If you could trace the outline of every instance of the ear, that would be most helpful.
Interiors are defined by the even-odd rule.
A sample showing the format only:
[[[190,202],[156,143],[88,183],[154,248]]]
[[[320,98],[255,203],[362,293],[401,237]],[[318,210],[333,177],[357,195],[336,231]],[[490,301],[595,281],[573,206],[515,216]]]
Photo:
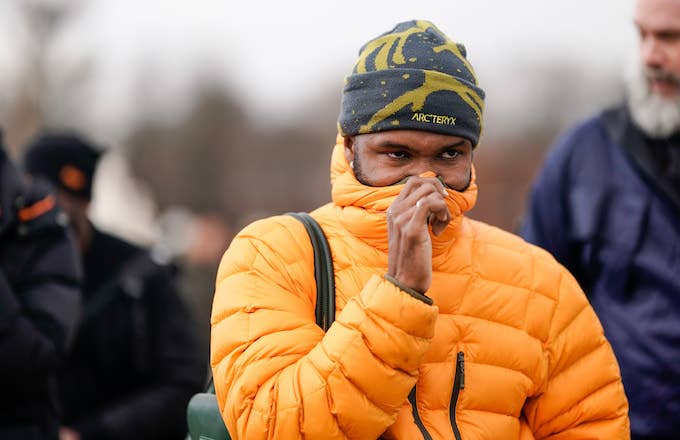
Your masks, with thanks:
[[[355,149],[355,145],[354,138],[350,136],[344,136],[344,154],[346,159],[348,163],[352,163],[354,161]]]

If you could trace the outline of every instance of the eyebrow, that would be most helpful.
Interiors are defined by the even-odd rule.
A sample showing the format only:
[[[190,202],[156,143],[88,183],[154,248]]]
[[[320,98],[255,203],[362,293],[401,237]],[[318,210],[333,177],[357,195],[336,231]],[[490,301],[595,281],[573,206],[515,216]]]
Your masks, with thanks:
[[[650,26],[643,23],[636,19],[632,21],[634,25],[639,31],[644,31],[649,32],[655,34],[666,34],[673,35],[680,34],[680,28],[676,23],[670,24],[666,24],[662,26],[658,26],[655,28],[650,29]]]

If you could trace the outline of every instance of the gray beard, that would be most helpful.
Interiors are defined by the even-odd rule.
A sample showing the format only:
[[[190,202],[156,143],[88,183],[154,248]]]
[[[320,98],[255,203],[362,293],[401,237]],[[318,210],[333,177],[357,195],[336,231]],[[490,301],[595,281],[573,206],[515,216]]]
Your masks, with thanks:
[[[667,138],[672,134],[680,130],[680,92],[673,98],[665,98],[652,92],[647,77],[648,71],[637,62],[631,73],[627,76],[628,106],[633,120],[646,135],[653,139]]]

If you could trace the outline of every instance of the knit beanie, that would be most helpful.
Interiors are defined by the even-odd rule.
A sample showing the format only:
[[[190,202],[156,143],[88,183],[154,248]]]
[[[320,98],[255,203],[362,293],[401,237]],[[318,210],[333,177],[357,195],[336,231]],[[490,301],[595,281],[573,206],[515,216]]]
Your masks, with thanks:
[[[347,136],[399,129],[415,129],[468,138],[476,147],[482,130],[484,91],[479,87],[472,67],[466,58],[466,51],[463,45],[455,43],[429,21],[413,20],[398,24],[395,28],[366,43],[360,50],[358,59],[351,74],[346,77],[338,125],[341,134]]]
[[[96,166],[101,154],[99,149],[87,140],[73,133],[63,132],[44,133],[28,145],[23,160],[24,170],[33,176],[44,179],[73,195],[90,200],[92,195],[92,185]]]

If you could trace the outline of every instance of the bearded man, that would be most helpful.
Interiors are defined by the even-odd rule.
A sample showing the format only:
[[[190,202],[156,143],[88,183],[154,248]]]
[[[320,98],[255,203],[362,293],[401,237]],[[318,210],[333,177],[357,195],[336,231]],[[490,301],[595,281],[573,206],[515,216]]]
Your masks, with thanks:
[[[453,42],[429,21],[405,22],[365,44],[351,74],[346,78],[339,121],[340,132],[331,163],[332,202],[312,212],[328,237],[335,269],[336,319],[325,334],[315,323],[316,296],[313,251],[303,225],[287,215],[251,223],[235,238],[221,262],[212,314],[211,361],[219,405],[229,431],[234,439],[476,439],[499,440],[561,439],[627,439],[629,435],[626,400],[615,359],[596,316],[574,278],[546,252],[504,231],[464,217],[475,204],[477,193],[472,158],[482,128],[484,95],[462,45]]]
[[[620,364],[624,386],[630,403],[631,428],[634,439],[677,439],[680,432],[680,312],[680,0],[638,0],[634,20],[640,36],[639,59],[634,74],[629,78],[627,102],[586,121],[562,137],[550,153],[534,185],[522,234],[525,239],[548,250],[575,275],[600,318]]]

